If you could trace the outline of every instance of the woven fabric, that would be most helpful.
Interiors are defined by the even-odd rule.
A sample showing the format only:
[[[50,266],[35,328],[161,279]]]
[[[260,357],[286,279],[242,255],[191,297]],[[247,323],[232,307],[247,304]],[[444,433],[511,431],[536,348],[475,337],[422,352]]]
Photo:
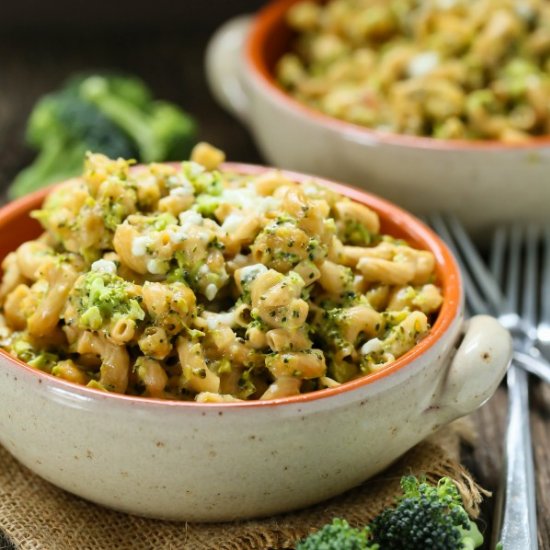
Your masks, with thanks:
[[[95,505],[59,489],[38,477],[14,460],[6,450],[0,447],[0,526],[17,549],[32,550],[112,550],[207,550],[242,550],[291,549],[299,539],[336,517],[345,517],[352,525],[365,525],[386,506],[393,504],[399,492],[399,479],[404,474],[426,475],[428,479],[435,480],[442,476],[449,476],[457,481],[467,507],[475,516],[483,492],[459,463],[460,442],[471,435],[471,428],[463,422],[453,424],[416,446],[385,472],[343,495],[308,509],[267,519],[221,524],[198,524],[162,522],[118,513]]]

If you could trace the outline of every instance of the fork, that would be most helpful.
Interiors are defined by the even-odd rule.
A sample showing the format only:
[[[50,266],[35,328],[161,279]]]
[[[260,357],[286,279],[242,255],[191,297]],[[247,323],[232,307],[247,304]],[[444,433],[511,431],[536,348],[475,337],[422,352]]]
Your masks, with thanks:
[[[462,271],[467,301],[471,312],[496,314],[503,325],[510,329],[515,338],[516,351],[507,376],[509,405],[506,433],[506,448],[502,479],[496,509],[493,527],[493,544],[500,540],[506,550],[534,550],[538,549],[533,456],[529,420],[529,408],[527,372],[519,367],[519,360],[527,358],[539,368],[543,374],[548,374],[545,362],[530,353],[536,338],[533,331],[536,306],[536,286],[535,246],[528,247],[523,291],[522,316],[518,315],[520,275],[521,229],[513,228],[507,265],[507,298],[502,297],[498,284],[504,280],[505,253],[507,246],[507,231],[503,229],[496,232],[491,257],[491,274],[465,231],[456,218],[436,215],[428,220],[432,226],[444,239],[455,254]],[[522,367],[530,366],[522,363]]]
[[[528,387],[527,373],[512,364],[508,375],[509,407],[505,460],[506,492],[500,516],[496,517],[496,527],[505,548],[512,548],[522,536],[527,526],[530,538],[516,548],[537,548],[537,532],[535,486],[533,456],[530,438]],[[490,260],[491,271],[499,285],[506,285],[506,310],[507,314],[522,310],[521,318],[524,324],[524,337],[516,336],[516,345],[528,352],[527,357],[535,356],[540,357],[539,348],[534,345],[537,341],[536,311],[538,294],[537,283],[538,265],[537,260],[538,230],[532,225],[525,230],[516,225],[510,228],[500,227],[494,234]],[[527,492],[527,508],[519,517],[515,516],[519,511],[513,501]],[[523,273],[523,282],[521,276],[521,255],[524,240],[526,251]],[[512,407],[522,407],[527,414],[514,413]],[[520,440],[521,454],[511,447]],[[528,525],[520,525],[518,520],[527,522]],[[517,433],[508,437],[510,430]],[[542,300],[546,288],[542,288]],[[523,293],[519,290],[523,283]],[[508,249],[508,262],[505,254]],[[543,275],[543,287],[545,283]]]
[[[453,216],[434,215],[426,220],[440,235],[452,251],[460,266],[467,300],[467,311],[489,314],[497,317],[503,326],[511,332],[515,341],[514,357],[519,366],[550,384],[550,362],[544,357],[550,354],[550,226],[544,229],[544,261],[537,262],[537,230],[531,227],[527,233],[527,252],[525,274],[530,286],[524,288],[525,314],[521,316],[516,312],[517,300],[512,304],[505,299],[494,276],[488,269],[461,223]],[[495,233],[493,250],[499,250],[498,254],[503,257],[509,240],[510,251],[510,263],[519,268],[522,244],[522,229],[518,226],[510,231],[510,239],[506,228],[499,228]],[[541,281],[541,320],[536,324],[536,302],[537,290],[536,275],[540,268],[542,272]],[[515,279],[510,278],[512,286],[509,290],[513,290],[513,286],[520,283],[518,270]]]
[[[540,271],[541,281],[541,297],[540,320],[536,328],[537,347],[545,358],[550,361],[550,225],[546,225],[541,232],[541,238],[543,243],[544,253],[543,259],[541,259]]]

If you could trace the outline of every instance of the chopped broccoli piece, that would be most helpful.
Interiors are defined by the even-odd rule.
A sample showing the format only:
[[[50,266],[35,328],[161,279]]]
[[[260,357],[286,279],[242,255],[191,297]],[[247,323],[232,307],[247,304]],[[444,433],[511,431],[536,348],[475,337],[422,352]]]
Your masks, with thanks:
[[[215,171],[209,172],[205,170],[203,166],[192,161],[186,161],[182,163],[182,171],[184,175],[194,187],[197,194],[204,194],[210,196],[220,196],[224,190],[220,172]]]
[[[13,351],[18,358],[24,361],[34,368],[47,372],[51,372],[52,367],[56,365],[59,360],[59,356],[57,354],[35,348],[31,343],[24,339],[23,335],[20,333],[13,338],[11,346]]]
[[[29,365],[35,368],[46,372],[50,372],[55,366],[59,360],[59,358],[56,354],[48,352],[39,352],[33,359],[27,361]]]
[[[387,508],[367,526],[361,529],[350,527],[346,520],[336,519],[297,544],[296,550],[403,550],[420,549],[441,550],[473,550],[483,544],[483,538],[475,522],[471,521],[463,506],[462,499],[454,482],[448,477],[441,478],[435,487],[413,476],[406,476],[401,479],[402,496],[394,508]]]
[[[129,293],[129,284],[123,279],[114,274],[90,271],[85,276],[82,282],[78,286],[77,292],[79,298],[78,309],[80,316],[79,323],[84,329],[99,330],[105,322],[122,315],[134,320],[141,320],[145,319],[145,313],[139,304],[138,300]]]
[[[219,197],[212,196],[208,194],[202,194],[197,197],[194,207],[197,212],[204,216],[213,216],[215,211],[218,207],[220,203]]]
[[[155,231],[162,231],[166,229],[170,225],[175,225],[179,222],[176,217],[169,213],[160,213],[151,218],[151,222],[152,226]]]
[[[252,373],[253,367],[243,371],[241,376],[238,381],[239,392],[239,396],[241,399],[245,399],[254,394],[256,390],[256,387],[253,381]]]
[[[345,224],[344,233],[344,241],[349,244],[359,246],[365,246],[370,245],[373,239],[373,236],[367,228],[361,223],[357,221],[351,220],[346,220]]]
[[[22,360],[26,362],[31,360],[36,357],[36,352],[33,346],[27,341],[19,337],[14,339],[11,345],[12,349],[17,357]]]
[[[83,312],[80,318],[80,324],[92,330],[99,330],[103,323],[103,317],[99,308],[100,307],[93,305],[95,306],[91,306]]]

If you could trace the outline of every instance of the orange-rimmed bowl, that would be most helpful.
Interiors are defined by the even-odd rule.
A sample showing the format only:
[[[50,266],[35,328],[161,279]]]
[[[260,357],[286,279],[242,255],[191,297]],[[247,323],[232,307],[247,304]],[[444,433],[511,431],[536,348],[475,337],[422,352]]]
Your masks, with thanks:
[[[242,16],[223,25],[213,37],[207,50],[206,67],[211,90],[220,103],[247,124],[264,156],[271,164],[349,182],[385,197],[418,214],[440,211],[451,211],[458,215],[468,228],[482,234],[499,223],[526,220],[543,222],[548,218],[550,199],[550,186],[547,175],[550,169],[550,136],[538,137],[523,143],[506,143],[488,140],[444,140],[427,137],[409,136],[374,130],[334,118],[299,102],[278,85],[274,76],[274,67],[278,59],[289,49],[293,34],[284,20],[290,6],[302,0],[272,0],[256,17]]]
[[[448,422],[475,409],[491,396],[504,374],[511,355],[510,335],[491,317],[476,317],[465,326],[462,317],[462,289],[457,265],[442,241],[417,219],[387,201],[351,187],[321,180],[319,182],[379,212],[383,231],[434,253],[445,302],[429,335],[385,370],[330,389],[278,400],[219,404],[157,400],[100,392],[42,373],[0,350],[0,443],[27,467],[58,486],[97,503],[129,513],[165,519],[193,521],[222,521],[269,515],[310,505],[345,491],[385,468],[413,445]],[[39,206],[48,191],[38,192],[0,209],[0,259],[24,241],[36,237],[41,229],[28,213]],[[267,168],[227,163],[225,169],[242,173],[260,173]],[[311,176],[286,172],[295,181],[311,180]]]

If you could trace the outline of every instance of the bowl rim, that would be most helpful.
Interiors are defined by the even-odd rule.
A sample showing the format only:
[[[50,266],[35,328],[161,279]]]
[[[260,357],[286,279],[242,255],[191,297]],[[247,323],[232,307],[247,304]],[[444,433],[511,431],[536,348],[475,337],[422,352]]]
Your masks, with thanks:
[[[386,378],[413,363],[443,338],[460,314],[463,299],[462,282],[458,266],[451,252],[442,240],[427,226],[408,212],[389,201],[361,189],[315,176],[287,170],[279,170],[282,174],[293,180],[302,183],[312,180],[376,211],[382,219],[388,219],[403,228],[408,237],[420,242],[434,254],[444,290],[444,300],[435,322],[427,336],[402,356],[380,371],[363,376],[334,388],[328,388],[298,395],[268,400],[204,403],[153,398],[101,391],[62,379],[32,367],[0,348],[0,356],[39,380],[39,384],[44,379],[54,386],[91,399],[113,399],[118,402],[127,402],[149,406],[193,408],[197,409],[217,408],[232,409],[277,407],[283,405],[298,405],[329,398],[359,389]],[[34,209],[39,207],[50,191],[67,180],[27,195],[0,208],[0,235],[5,226],[20,218],[24,218]],[[222,170],[247,175],[259,174],[274,169],[268,166],[229,162],[222,165]],[[131,170],[140,170],[144,165],[135,165]]]
[[[255,15],[245,44],[244,53],[245,66],[248,67],[267,93],[288,109],[323,126],[348,134],[368,143],[377,143],[441,151],[456,150],[465,151],[488,150],[493,151],[534,150],[550,147],[550,135],[534,136],[523,142],[505,142],[494,140],[441,139],[425,136],[415,136],[377,130],[330,116],[299,101],[283,90],[277,83],[274,76],[264,62],[262,53],[266,40],[285,16],[289,8],[302,0],[272,0]]]

